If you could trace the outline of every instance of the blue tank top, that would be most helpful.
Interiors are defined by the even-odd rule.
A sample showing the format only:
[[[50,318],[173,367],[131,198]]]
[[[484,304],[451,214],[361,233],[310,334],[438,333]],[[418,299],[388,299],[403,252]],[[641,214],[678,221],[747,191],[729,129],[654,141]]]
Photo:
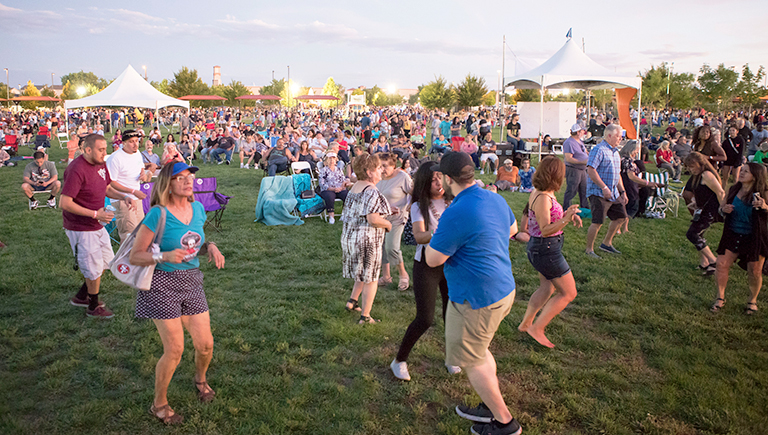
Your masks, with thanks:
[[[752,217],[753,209],[751,204],[745,204],[737,195],[732,202],[734,209],[731,218],[731,229],[734,233],[742,235],[747,235],[752,233]]]

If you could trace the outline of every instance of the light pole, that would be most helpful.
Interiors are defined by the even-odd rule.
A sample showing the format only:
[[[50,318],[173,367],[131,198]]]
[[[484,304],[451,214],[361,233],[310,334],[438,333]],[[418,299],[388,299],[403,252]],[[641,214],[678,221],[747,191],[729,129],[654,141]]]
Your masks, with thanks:
[[[4,69],[6,73],[6,88],[7,92],[6,99],[9,99],[9,91],[10,87],[9,82],[9,70],[8,68],[4,68]]]
[[[670,67],[668,70],[668,81],[666,93],[667,95],[667,106],[669,106],[669,101],[670,103],[669,96],[670,90],[671,76],[672,70],[674,67],[674,62],[672,62]]]
[[[54,74],[52,71],[51,75],[51,79],[52,89],[54,85]]]
[[[288,87],[287,98],[288,101],[286,102],[290,101],[291,96],[290,81],[290,65],[288,65],[287,68],[287,81],[286,86]]]
[[[144,71],[144,76],[146,82],[147,80],[147,69],[146,65],[143,65],[142,67]]]

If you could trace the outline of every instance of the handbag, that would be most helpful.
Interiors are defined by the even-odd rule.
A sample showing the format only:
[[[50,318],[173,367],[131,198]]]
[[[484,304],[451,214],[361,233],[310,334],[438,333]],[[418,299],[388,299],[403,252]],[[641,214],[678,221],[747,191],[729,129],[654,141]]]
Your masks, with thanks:
[[[129,257],[134,245],[137,233],[141,225],[141,222],[126,239],[121,245],[112,262],[110,262],[109,267],[113,275],[120,281],[135,289],[146,291],[150,290],[155,265],[145,266],[140,266],[134,265],[129,262]],[[163,234],[166,221],[166,207],[155,206],[160,208],[161,214],[152,244],[149,249],[154,255],[160,253],[159,243],[162,239]]]
[[[300,193],[300,198],[303,199],[310,199],[315,197],[315,191],[311,190],[305,190]]]

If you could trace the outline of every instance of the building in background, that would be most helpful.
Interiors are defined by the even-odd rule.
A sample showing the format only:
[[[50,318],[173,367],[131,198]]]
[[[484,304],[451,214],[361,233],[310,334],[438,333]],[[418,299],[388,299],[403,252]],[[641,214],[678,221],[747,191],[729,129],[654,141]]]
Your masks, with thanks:
[[[221,85],[221,75],[220,70],[221,72],[221,67],[217,65],[213,67],[213,77],[212,86],[217,86]]]

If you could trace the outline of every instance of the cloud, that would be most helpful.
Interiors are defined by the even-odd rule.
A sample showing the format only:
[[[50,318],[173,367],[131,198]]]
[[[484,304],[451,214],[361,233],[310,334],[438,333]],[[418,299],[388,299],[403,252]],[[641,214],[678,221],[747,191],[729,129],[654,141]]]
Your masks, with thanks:
[[[20,9],[15,8],[3,5],[4,4],[0,3],[0,13],[11,13],[22,12],[22,10]]]
[[[673,61],[677,59],[700,58],[708,55],[709,53],[705,51],[683,51],[668,49],[654,49],[641,51],[638,53],[658,61]]]

